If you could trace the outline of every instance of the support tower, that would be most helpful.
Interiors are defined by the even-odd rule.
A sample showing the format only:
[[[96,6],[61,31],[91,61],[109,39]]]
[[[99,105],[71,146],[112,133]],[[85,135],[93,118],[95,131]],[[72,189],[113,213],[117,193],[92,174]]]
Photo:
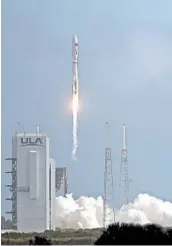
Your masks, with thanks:
[[[103,228],[105,228],[108,224],[109,223],[115,223],[115,219],[114,200],[114,194],[113,177],[112,166],[111,151],[109,137],[109,124],[107,121],[106,124],[105,122],[107,129],[106,136],[106,140],[105,157],[105,161],[104,180],[104,190],[103,209]],[[109,206],[111,207],[113,212],[109,212],[112,210],[109,210]]]
[[[12,194],[10,198],[6,198],[6,200],[8,200],[12,202],[12,210],[5,213],[13,215],[12,216],[12,220],[13,230],[16,230],[17,228],[17,159],[15,158],[7,158],[5,159],[12,162],[12,167],[11,171],[8,171],[5,173],[10,174],[11,174],[12,178],[12,183],[10,185],[6,185],[7,188],[10,188],[10,191]]]
[[[62,184],[63,186],[63,194],[65,198],[67,193],[68,193],[68,189],[67,174],[67,168],[65,167],[60,167],[56,168],[56,192],[58,192],[61,188]]]
[[[125,205],[128,204],[129,191],[129,187],[130,181],[128,175],[128,160],[127,155],[126,138],[126,126],[127,125],[123,124],[123,145],[121,153],[121,157],[120,174],[120,201],[121,205]]]

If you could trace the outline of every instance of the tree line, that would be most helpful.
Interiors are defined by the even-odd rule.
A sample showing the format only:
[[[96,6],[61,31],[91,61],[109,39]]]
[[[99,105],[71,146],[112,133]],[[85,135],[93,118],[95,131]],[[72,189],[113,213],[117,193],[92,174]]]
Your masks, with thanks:
[[[88,232],[84,234],[84,230],[75,231],[71,231],[65,238],[65,232],[59,237],[57,236],[61,233],[60,231],[54,232],[48,231],[41,235],[35,234],[36,235],[30,234],[30,238],[23,238],[25,241],[21,244],[40,245],[65,244],[78,244],[82,245],[86,244],[101,245],[172,245],[172,228],[164,228],[160,226],[154,224],[150,224],[143,226],[138,224],[136,225],[132,224],[128,224],[122,223],[123,224],[116,223],[109,226],[100,233],[100,228],[98,236],[98,229],[93,229],[91,234],[90,234],[91,230],[85,230]],[[16,232],[15,236],[16,240],[12,243],[11,243],[4,239],[7,239],[7,233],[5,237],[2,236],[2,244],[15,244],[19,244],[16,237],[17,237]],[[22,237],[22,232],[20,236]],[[56,238],[54,237],[56,233]]]

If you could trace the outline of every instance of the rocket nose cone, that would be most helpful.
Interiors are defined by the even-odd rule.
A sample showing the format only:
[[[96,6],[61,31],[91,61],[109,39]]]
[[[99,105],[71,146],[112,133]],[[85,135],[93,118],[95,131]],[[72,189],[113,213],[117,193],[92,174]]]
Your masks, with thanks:
[[[77,44],[78,44],[78,39],[75,33],[74,38],[74,43]]]

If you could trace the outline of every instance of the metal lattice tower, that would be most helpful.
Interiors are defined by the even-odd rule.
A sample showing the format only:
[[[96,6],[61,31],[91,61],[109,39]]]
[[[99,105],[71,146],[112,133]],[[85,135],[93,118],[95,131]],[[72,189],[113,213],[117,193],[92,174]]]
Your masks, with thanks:
[[[67,168],[63,167],[59,167],[61,168],[56,168],[56,192],[60,190],[62,185],[63,185],[63,191],[65,197],[67,193],[68,195],[68,185],[67,172]]]
[[[113,177],[112,166],[111,151],[109,137],[109,124],[110,123],[106,122],[107,129],[106,136],[106,140],[105,157],[105,161],[104,180],[104,190],[103,209],[103,227],[105,228],[108,224],[109,223],[115,223],[115,218],[114,199],[114,192]],[[108,206],[110,206],[111,207],[113,212],[110,211]]]
[[[12,192],[12,194],[11,198],[6,198],[6,200],[10,200],[12,203],[12,210],[8,212],[5,213],[13,215],[12,216],[12,218],[13,230],[17,230],[17,159],[15,158],[8,158],[5,160],[12,161],[12,169],[13,170],[5,172],[8,174],[11,174],[12,178],[12,184],[8,185],[5,186],[8,188],[10,188],[10,192]]]
[[[120,199],[121,205],[125,205],[128,204],[129,193],[129,189],[130,181],[128,175],[128,160],[127,155],[126,138],[126,126],[127,125],[123,124],[123,147],[121,153],[121,157],[120,174]]]

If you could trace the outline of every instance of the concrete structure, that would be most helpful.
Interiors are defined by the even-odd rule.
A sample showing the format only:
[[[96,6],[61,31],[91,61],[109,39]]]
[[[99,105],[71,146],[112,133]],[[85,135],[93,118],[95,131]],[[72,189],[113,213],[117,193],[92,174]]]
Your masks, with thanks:
[[[12,197],[11,199],[13,204],[12,207],[12,214],[14,225],[14,229],[21,231],[42,231],[50,229],[55,229],[54,221],[55,213],[55,162],[50,161],[49,150],[49,138],[44,134],[37,132],[33,133],[17,133],[12,139],[12,162],[15,162],[15,166],[12,170],[12,177],[15,175],[15,183],[12,178],[12,185],[10,185],[12,193]]]
[[[12,184],[7,185],[12,193],[11,198],[6,199],[12,201],[12,210],[6,213],[12,213],[13,229],[24,232],[33,232],[31,231],[41,232],[47,230],[55,230],[55,212],[56,192],[60,189],[62,184],[64,184],[64,196],[67,192],[67,179],[66,168],[61,168],[63,167],[56,168],[56,163],[54,159],[50,158],[49,139],[45,134],[39,132],[39,128],[38,127],[37,132],[29,133],[24,132],[15,134],[12,138],[12,158],[7,158],[6,160],[12,160],[12,170],[7,172],[12,175]]]

